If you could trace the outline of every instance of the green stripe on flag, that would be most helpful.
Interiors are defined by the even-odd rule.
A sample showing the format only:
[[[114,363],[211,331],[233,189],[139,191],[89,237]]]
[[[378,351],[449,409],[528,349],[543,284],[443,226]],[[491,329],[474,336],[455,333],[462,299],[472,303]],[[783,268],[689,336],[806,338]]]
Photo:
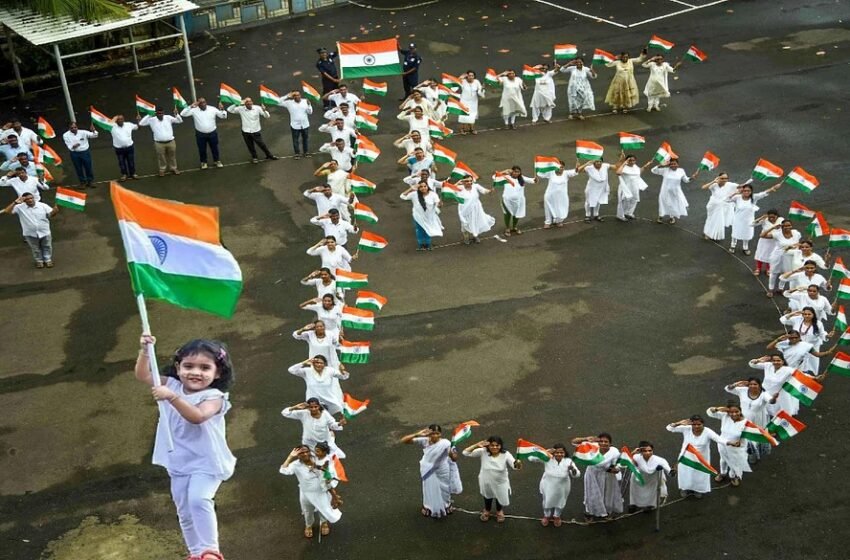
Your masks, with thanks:
[[[715,472],[705,467],[701,462],[687,458],[683,456],[679,458],[679,463],[690,467],[695,470],[708,474],[715,474]]]
[[[342,67],[342,75],[343,79],[348,79],[368,77],[394,75],[398,75],[402,73],[402,68],[400,63],[393,63],[393,64],[374,66],[348,67]]]
[[[368,354],[350,353],[352,354],[342,353],[340,356],[340,362],[348,364],[365,364],[369,362],[370,355]]]
[[[140,293],[149,298],[164,300],[181,307],[199,310],[226,317],[232,317],[242,289],[242,281],[214,279],[166,273],[150,265],[130,262],[128,267],[135,293]]]
[[[73,202],[64,200],[58,197],[54,200],[56,205],[61,206],[78,211],[85,211],[85,205],[80,205]]]

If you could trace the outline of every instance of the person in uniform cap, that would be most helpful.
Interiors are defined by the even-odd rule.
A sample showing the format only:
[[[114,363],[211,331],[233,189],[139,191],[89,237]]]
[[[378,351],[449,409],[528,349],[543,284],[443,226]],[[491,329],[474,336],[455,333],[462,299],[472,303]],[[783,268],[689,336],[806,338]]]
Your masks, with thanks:
[[[316,65],[322,80],[322,94],[323,96],[336,89],[340,81],[338,72],[336,67],[335,60],[337,56],[337,52],[330,52],[325,48],[318,48],[317,51],[319,58]],[[326,99],[323,99],[324,109],[327,110],[332,107],[332,103]]]
[[[402,72],[404,91],[404,100],[411,94],[413,90],[419,83],[418,69],[422,62],[421,58],[418,54],[415,43],[410,43],[407,50],[400,49],[401,54],[403,55]]]

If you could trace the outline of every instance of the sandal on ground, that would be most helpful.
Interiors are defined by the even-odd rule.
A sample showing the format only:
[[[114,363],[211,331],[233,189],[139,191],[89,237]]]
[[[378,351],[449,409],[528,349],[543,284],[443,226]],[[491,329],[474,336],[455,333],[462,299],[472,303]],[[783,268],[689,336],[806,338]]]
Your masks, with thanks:
[[[545,527],[549,525],[549,518],[546,517],[542,517],[540,521],[541,525]]]
[[[748,249],[742,251],[744,255],[748,256],[751,255],[751,251]]]
[[[736,251],[737,250],[733,247],[730,247],[728,250],[729,253],[734,254]]]
[[[585,222],[583,223],[591,223],[591,218],[589,217],[585,217],[583,221]]]
[[[560,527],[562,524],[562,520],[561,518],[556,516],[552,520],[554,526],[556,527]]]
[[[329,523],[325,522],[320,524],[320,535],[325,536],[329,535],[330,531]]]
[[[304,532],[304,537],[309,539],[313,537],[313,528],[311,527],[305,527]]]
[[[563,222],[559,222],[555,224],[555,227],[561,228],[564,227],[565,224]]]
[[[725,477],[722,475],[719,474],[714,477],[714,481],[720,483],[724,481]]]
[[[672,225],[676,224],[677,220],[676,218],[672,218],[669,220],[669,224]]]
[[[550,229],[551,227],[551,225],[549,224],[544,224],[543,227],[543,229]]]
[[[756,276],[760,276],[761,272],[759,269],[754,269],[752,272],[753,275]]]
[[[496,513],[496,517],[497,523],[504,523],[505,521],[505,515],[503,511],[499,511]]]
[[[772,291],[767,291],[766,293],[766,297],[771,298],[775,297]]]
[[[740,486],[740,479],[736,478],[733,478],[731,481],[731,485],[734,487],[736,487]]]
[[[598,222],[604,222],[604,218],[600,217],[602,216],[597,216],[593,218],[593,219]]]
[[[507,237],[510,237],[511,235],[511,230],[507,229],[504,231],[504,235]]]
[[[517,228],[518,229],[513,229],[512,232],[517,235],[522,235],[523,233],[523,231]]]
[[[486,522],[489,521],[490,515],[491,515],[489,511],[485,510],[483,511],[482,511],[479,517],[479,518],[482,522]]]
[[[420,511],[422,515],[426,517],[430,517],[431,515],[431,511],[426,508],[422,507]]]
[[[663,223],[663,221],[662,217],[659,217],[656,219],[656,223],[661,224]]]
[[[40,269],[45,267],[43,266],[45,266],[43,262],[36,262],[35,264],[35,268],[39,268]]]
[[[203,552],[198,556],[199,560],[224,560],[224,558],[220,552],[209,550]]]

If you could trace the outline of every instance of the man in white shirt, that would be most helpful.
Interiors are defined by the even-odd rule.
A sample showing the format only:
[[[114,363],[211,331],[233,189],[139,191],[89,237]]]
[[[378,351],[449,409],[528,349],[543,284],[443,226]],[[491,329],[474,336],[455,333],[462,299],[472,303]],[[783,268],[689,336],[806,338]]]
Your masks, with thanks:
[[[10,171],[4,176],[0,178],[0,186],[7,186],[13,188],[16,192],[16,198],[19,198],[26,193],[33,195],[35,201],[40,202],[40,195],[39,190],[48,190],[49,187],[35,175],[29,175],[23,167]]]
[[[3,209],[2,213],[18,215],[24,238],[31,249],[36,268],[53,268],[52,253],[52,242],[49,220],[59,212],[59,207],[52,208],[44,203],[37,202],[31,193],[27,192]]]
[[[262,137],[261,130],[261,118],[269,118],[270,115],[264,106],[255,105],[250,97],[243,99],[242,105],[232,105],[227,108],[228,113],[238,114],[241,119],[241,128],[243,139],[248,149],[254,164],[258,163],[257,151],[255,146],[259,146],[266,156],[267,160],[275,160],[279,159],[270,152]]]
[[[19,153],[23,152],[26,153],[29,159],[34,159],[31,150],[24,149],[19,142],[16,134],[12,133],[5,136],[1,142],[0,140],[0,152],[4,157],[6,164],[17,159]]]
[[[292,91],[282,99],[281,104],[289,113],[291,134],[294,152],[294,159],[300,159],[301,155],[299,152],[299,137],[301,141],[301,147],[305,157],[312,157],[309,151],[309,116],[313,111],[312,104],[307,100],[302,98],[300,91]]]
[[[70,152],[72,162],[74,166],[76,174],[80,182],[80,188],[93,187],[94,176],[92,166],[92,161],[89,146],[89,139],[98,138],[98,133],[92,124],[89,131],[79,130],[76,122],[69,123],[69,130],[63,134],[63,139]]]
[[[340,169],[346,172],[350,172],[356,168],[356,162],[354,162],[354,153],[351,147],[347,146],[343,138],[339,138],[332,143],[326,143],[320,147],[319,151],[330,154],[333,160],[336,161]]]
[[[315,201],[317,208],[317,215],[320,216],[327,214],[332,208],[341,213],[348,214],[347,210],[349,202],[349,197],[334,193],[330,185],[326,184],[303,191],[304,196],[309,199]]]
[[[350,107],[348,103],[341,103],[338,107],[332,108],[324,113],[324,118],[329,121],[333,121],[338,118],[342,118],[346,127],[353,129],[356,129],[356,116],[354,111]]]
[[[208,168],[207,149],[208,145],[212,156],[215,167],[223,167],[219,155],[219,141],[217,131],[216,119],[227,119],[227,114],[222,103],[219,103],[218,110],[209,106],[204,97],[199,99],[181,111],[180,116],[185,117],[193,117],[196,139],[202,170]]]
[[[166,170],[170,168],[175,175],[181,174],[177,167],[176,154],[176,144],[173,131],[173,124],[179,124],[183,122],[175,107],[173,115],[165,115],[162,107],[157,106],[155,116],[147,115],[139,120],[139,126],[147,126],[151,128],[155,145],[155,150],[157,157],[159,170],[158,175],[161,177],[165,175]]]
[[[0,143],[5,143],[10,135],[15,135],[21,147],[26,151],[32,152],[32,147],[34,144],[39,146],[43,144],[43,140],[39,137],[37,133],[31,129],[22,126],[21,121],[15,120],[10,123],[6,123],[3,127],[3,131],[0,137]]]
[[[332,143],[339,139],[343,139],[346,144],[353,147],[356,142],[357,134],[355,130],[346,126],[343,118],[339,117],[332,122],[324,124],[319,127],[319,131],[330,134]]]
[[[19,169],[24,169],[29,176],[42,178],[38,171],[34,162],[30,160],[27,152],[22,151],[18,153],[16,158],[12,160],[4,162],[0,167],[0,171],[15,171]]]
[[[139,179],[135,169],[134,142],[132,136],[133,132],[138,129],[138,125],[134,123],[127,123],[123,115],[119,114],[114,117],[111,131],[113,146],[117,157],[121,175],[120,180],[124,181],[129,177],[135,179]]]
[[[359,97],[349,92],[347,86],[344,84],[340,83],[337,88],[325,94],[322,98],[327,100],[337,107],[343,103],[347,103],[350,109],[356,109],[356,106],[360,101]]]
[[[416,106],[414,107],[403,110],[397,117],[398,120],[408,122],[410,132],[419,131],[422,137],[426,137],[429,136],[429,125],[428,118],[424,116],[424,109],[420,106]]]
[[[314,217],[310,219],[310,223],[323,228],[325,238],[332,235],[336,240],[337,244],[341,246],[346,246],[349,233],[358,233],[358,227],[345,220],[341,220],[339,209],[332,208],[325,214]]]

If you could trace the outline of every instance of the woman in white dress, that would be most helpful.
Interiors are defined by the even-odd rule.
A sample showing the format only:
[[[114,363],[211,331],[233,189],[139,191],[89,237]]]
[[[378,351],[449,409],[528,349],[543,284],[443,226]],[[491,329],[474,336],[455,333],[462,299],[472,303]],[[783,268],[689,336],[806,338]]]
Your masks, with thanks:
[[[400,438],[401,443],[408,444],[415,443],[423,448],[423,454],[420,460],[420,478],[422,483],[423,501],[421,512],[424,517],[440,518],[452,512],[450,492],[451,473],[450,464],[453,460],[451,456],[453,452],[449,440],[442,437],[442,430],[439,425],[433,424],[426,428]]]
[[[603,223],[604,219],[600,215],[600,209],[601,205],[607,205],[609,200],[610,187],[608,175],[611,165],[599,159],[591,161],[591,165],[584,165],[581,169],[589,176],[585,190],[585,205],[584,203],[585,215],[584,222],[589,223],[593,220]]]
[[[302,446],[292,450],[280,469],[282,475],[296,476],[299,483],[299,499],[301,508],[305,521],[304,537],[312,539],[315,514],[318,513],[321,533],[324,537],[330,533],[328,523],[337,523],[341,517],[341,513],[338,507],[341,503],[331,481],[326,478],[325,469],[317,465],[308,447]]]
[[[754,257],[755,265],[753,272],[753,276],[759,276],[764,268],[766,276],[770,274],[770,259],[776,244],[774,238],[765,238],[761,234],[776,225],[779,225],[783,220],[776,209],[769,209],[766,213],[755,220],[755,223],[760,226],[757,245]]]
[[[485,98],[485,91],[480,82],[476,78],[475,71],[469,70],[459,77],[461,81],[461,96],[460,100],[468,109],[468,115],[461,115],[457,117],[460,124],[460,134],[477,134],[474,128],[475,123],[478,117],[479,99]]]
[[[703,231],[703,237],[707,240],[722,241],[725,237],[725,231],[732,223],[734,212],[734,206],[729,198],[740,191],[741,184],[729,181],[727,173],[721,172],[710,182],[702,185],[701,190],[710,190],[710,197],[706,205],[706,218]]]
[[[682,433],[683,441],[679,457],[684,453],[688,445],[692,445],[708,463],[711,463],[711,452],[710,443],[713,441],[717,443],[727,443],[718,434],[709,428],[705,428],[703,418],[697,415],[666,425],[667,432]],[[700,498],[711,491],[711,475],[694,469],[684,463],[678,470],[678,482],[680,491],[683,497],[693,496]]]
[[[721,426],[720,437],[728,443],[717,443],[717,448],[720,459],[720,467],[718,473],[715,477],[715,482],[722,482],[727,477],[731,479],[731,484],[735,487],[739,486],[743,473],[752,471],[747,459],[747,449],[742,440],[741,435],[745,427],[746,421],[738,405],[731,405],[724,407],[710,407],[705,413],[710,417],[721,420]]]
[[[464,244],[468,245],[472,242],[480,244],[480,235],[490,230],[495,224],[496,220],[484,211],[480,198],[481,194],[488,194],[493,191],[488,189],[473,181],[472,177],[466,177],[459,182],[461,188],[458,193],[464,202],[458,204],[458,212]]]
[[[322,321],[326,334],[333,338],[338,338],[342,332],[342,311],[343,303],[330,294],[326,294],[320,298],[315,298],[304,302],[299,305],[301,309],[316,312],[316,320]]]
[[[782,183],[778,183],[772,187],[760,193],[754,193],[751,184],[742,185],[738,194],[733,194],[729,199],[733,206],[733,212],[730,253],[735,253],[738,241],[742,241],[742,250],[744,255],[750,256],[749,242],[754,237],[754,224],[755,214],[759,209],[755,202],[764,198],[779,188]]]
[[[463,450],[463,456],[480,458],[481,464],[478,478],[480,493],[484,500],[484,508],[479,516],[482,522],[488,521],[491,515],[491,510],[495,502],[496,517],[498,524],[505,521],[504,507],[510,504],[511,487],[509,477],[509,469],[518,470],[522,468],[522,462],[514,458],[510,452],[504,450],[503,440],[498,436],[491,436],[486,440],[480,441]]]
[[[627,155],[621,152],[620,160],[615,167],[615,172],[618,177],[618,194],[617,219],[621,222],[627,222],[635,219],[635,212],[640,199],[640,193],[648,187],[647,183],[641,178],[641,172],[652,164],[652,159],[643,166],[638,166],[635,155]]]
[[[652,510],[665,501],[668,496],[668,492],[666,479],[673,471],[667,460],[654,454],[654,445],[647,441],[641,441],[638,447],[632,451],[632,459],[638,470],[642,475],[644,483],[640,485],[632,472],[629,485],[629,512],[633,513],[639,509]]]
[[[308,255],[321,257],[321,266],[330,270],[335,271],[339,269],[350,271],[351,267],[350,263],[357,258],[357,255],[351,255],[343,246],[336,244],[336,238],[332,235],[328,235],[306,251]]]
[[[292,333],[293,339],[306,341],[308,345],[308,357],[312,358],[318,355],[322,355],[328,359],[328,364],[332,367],[338,367],[339,363],[337,352],[339,345],[339,339],[338,334],[327,334],[324,322],[319,319],[298,329]]]
[[[317,297],[322,298],[326,293],[336,297],[341,296],[341,292],[336,289],[336,281],[330,269],[323,267],[312,272],[300,281],[302,285],[315,287],[317,291]]]
[[[585,66],[583,60],[579,58],[569,62],[568,64],[560,68],[560,72],[569,74],[569,79],[567,93],[570,114],[568,118],[572,119],[577,118],[584,121],[583,110],[595,111],[594,93],[590,83],[590,79],[594,79],[598,76],[593,68]]]
[[[749,361],[749,366],[754,369],[764,370],[762,385],[765,391],[770,397],[770,401],[767,407],[768,416],[773,417],[781,409],[795,416],[799,408],[799,401],[782,390],[782,386],[794,372],[795,368],[789,366],[783,353],[776,354],[767,355]]]
[[[736,382],[725,387],[726,392],[737,396],[740,403],[742,413],[746,419],[763,428],[769,423],[771,416],[768,411],[770,404],[776,400],[764,390],[762,383],[757,377],[750,377],[749,379]],[[759,443],[752,441],[747,441],[748,462],[754,464],[771,452],[771,445],[767,443]]]
[[[568,456],[566,446],[562,444],[556,444],[551,448],[547,450],[550,456],[549,460],[545,462],[535,456],[529,456],[528,461],[543,463],[544,471],[539,484],[539,490],[542,498],[543,516],[540,523],[546,527],[551,522],[556,527],[560,527],[562,523],[561,514],[571,491],[571,478],[578,478],[581,474],[579,470]]]
[[[822,345],[827,339],[828,334],[822,322],[817,316],[816,311],[811,307],[805,307],[798,311],[792,311],[780,317],[780,322],[791,332],[798,332],[802,343],[810,344],[813,352],[819,352]],[[820,369],[820,358],[810,351],[799,368],[805,372],[812,372],[817,375]]]
[[[788,300],[788,308],[792,311],[797,311],[807,307],[814,309],[817,318],[822,321],[826,321],[829,316],[833,315],[838,303],[836,301],[834,306],[825,296],[821,295],[819,286],[812,284],[784,291],[783,294]]]
[[[662,177],[662,182],[659,194],[659,206],[657,223],[663,223],[663,218],[668,217],[671,225],[676,223],[677,219],[683,216],[687,216],[688,202],[682,190],[682,183],[688,183],[699,174],[699,170],[689,177],[684,170],[680,168],[677,158],[671,158],[669,163],[652,167],[651,172]]]
[[[502,87],[502,93],[499,107],[502,109],[502,114],[505,125],[510,129],[516,129],[515,122],[517,116],[527,117],[527,113],[522,93],[526,88],[521,79],[517,77],[514,70],[508,70],[498,75],[498,79]]]
[[[644,89],[644,93],[647,97],[648,101],[647,111],[660,111],[660,102],[662,98],[670,98],[670,93],[668,83],[668,75],[676,72],[683,62],[679,61],[673,67],[665,61],[663,55],[656,55],[649,60],[643,63],[642,66],[649,69],[650,73]]]
[[[769,260],[770,270],[768,284],[767,297],[772,298],[775,294],[782,293],[777,288],[777,282],[781,274],[793,270],[793,255],[786,250],[797,244],[801,237],[801,233],[793,228],[793,224],[789,221],[785,220],[766,229],[764,227],[760,237],[773,240],[774,242],[774,248]]]
[[[304,379],[306,388],[305,401],[314,398],[318,399],[324,408],[332,415],[340,414],[343,409],[343,394],[339,380],[346,380],[350,377],[343,364],[340,364],[339,369],[328,367],[326,357],[320,355],[293,365],[288,370],[290,374]]]
[[[439,216],[439,209],[442,205],[438,195],[430,189],[426,182],[420,182],[415,187],[410,187],[399,196],[403,200],[412,201],[412,212],[418,246],[417,251],[432,251],[432,237],[442,237],[444,229]]]
[[[535,79],[535,87],[530,104],[532,111],[532,123],[536,124],[541,116],[546,123],[551,123],[552,113],[555,104],[556,94],[554,80],[553,76],[557,73],[559,67],[556,63],[551,71],[546,63],[533,67],[543,71],[543,75]]]
[[[502,200],[502,208],[505,226],[505,230],[504,235],[508,237],[513,234],[520,235],[523,233],[518,227],[519,220],[526,216],[526,207],[525,188],[527,183],[533,184],[537,182],[536,178],[524,176],[519,166],[513,166],[512,168],[494,172],[494,176],[502,176],[506,181],[503,187]]]
[[[343,417],[338,421],[322,407],[320,401],[314,397],[296,405],[285,408],[281,411],[281,415],[285,418],[301,421],[302,425],[302,443],[313,451],[320,442],[328,443],[330,449],[341,458],[346,458],[345,453],[336,446],[334,431],[341,431],[348,421]]]
[[[557,170],[542,173],[538,173],[538,177],[548,181],[543,200],[544,206],[545,219],[543,229],[549,229],[553,225],[557,227],[563,227],[564,220],[568,217],[569,208],[568,179],[577,176],[582,168],[577,161],[575,169],[567,170],[563,161],[558,160],[559,166]]]
[[[619,483],[620,470],[617,464],[620,454],[619,450],[611,446],[612,438],[609,433],[601,433],[597,436],[578,437],[571,440],[571,445],[578,446],[586,442],[597,443],[603,460],[596,464],[587,466],[584,475],[584,496],[585,518],[589,521],[595,519],[605,519],[623,512],[623,498]]]

